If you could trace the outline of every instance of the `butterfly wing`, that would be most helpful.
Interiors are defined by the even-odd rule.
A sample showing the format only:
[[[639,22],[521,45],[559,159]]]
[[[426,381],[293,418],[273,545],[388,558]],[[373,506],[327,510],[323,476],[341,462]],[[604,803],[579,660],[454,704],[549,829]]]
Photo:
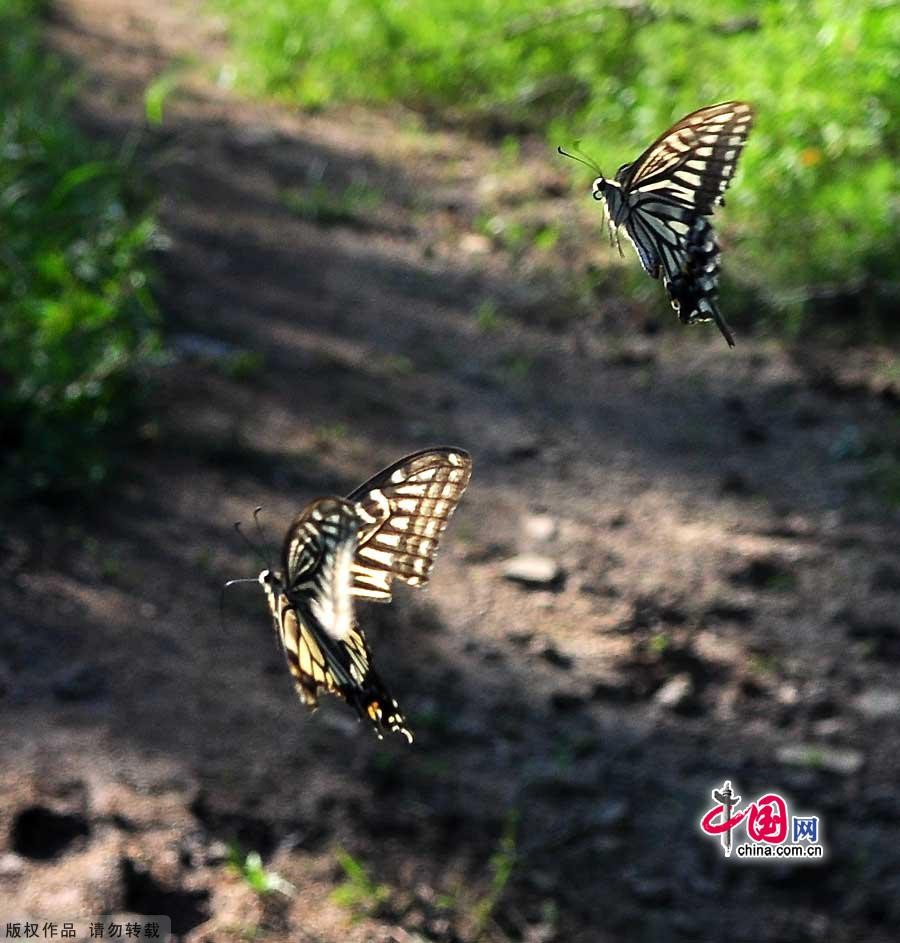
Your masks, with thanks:
[[[616,176],[626,208],[623,220],[628,237],[634,245],[644,269],[653,279],[662,276],[671,304],[684,323],[715,320],[730,347],[735,345],[731,331],[718,309],[717,296],[720,253],[711,224],[706,218],[720,202],[731,179],[754,118],[750,106],[741,102],[727,102],[698,110],[682,119],[660,137],[633,163],[621,167]]]
[[[615,177],[626,196],[654,193],[703,215],[709,215],[720,201],[734,174],[739,157],[753,123],[753,110],[748,104],[741,102],[726,102],[700,109],[686,116],[661,135],[635,161],[620,168]]]
[[[286,536],[283,551],[284,588],[267,586],[276,632],[300,697],[310,708],[316,708],[319,689],[343,697],[356,711],[359,717],[370,720],[380,738],[382,730],[396,730],[412,740],[399,707],[374,669],[368,645],[354,618],[351,571],[359,535],[359,519],[352,504],[338,499],[324,498],[311,503],[292,524]]]
[[[356,555],[353,567],[353,596],[371,601],[390,602],[394,578],[415,586],[424,586],[428,582],[441,536],[470,479],[472,464],[470,456],[461,449],[439,448],[426,450],[407,456],[380,472],[349,495],[346,500],[353,504],[361,524]]]

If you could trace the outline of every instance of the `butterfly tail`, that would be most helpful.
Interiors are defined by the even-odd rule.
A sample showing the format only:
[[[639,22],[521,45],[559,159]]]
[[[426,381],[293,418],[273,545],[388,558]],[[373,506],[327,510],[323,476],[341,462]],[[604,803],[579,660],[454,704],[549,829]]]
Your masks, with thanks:
[[[729,347],[735,348],[735,341],[733,335],[729,326],[714,303],[712,309],[713,319],[721,332]]]

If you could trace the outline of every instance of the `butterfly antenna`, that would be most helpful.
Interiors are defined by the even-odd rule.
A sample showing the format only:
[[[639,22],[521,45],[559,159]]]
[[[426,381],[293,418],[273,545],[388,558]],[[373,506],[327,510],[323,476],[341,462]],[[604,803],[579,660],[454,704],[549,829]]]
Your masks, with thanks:
[[[236,532],[264,564],[264,568],[270,569],[269,562],[258,546],[253,543],[244,533],[241,528],[241,522],[235,522],[233,526]]]
[[[231,586],[238,583],[259,582],[254,578],[240,578],[230,580],[224,583],[221,588],[219,604],[220,620],[220,627],[224,635],[224,612],[225,590]]]
[[[579,162],[588,167],[597,174],[602,177],[603,175],[597,163],[582,152],[580,151],[579,142],[575,142],[572,153],[565,150],[559,145],[557,148],[558,153],[568,158]]]
[[[266,540],[259,521],[259,516],[262,510],[262,506],[259,506],[254,509],[253,516],[254,520],[260,540],[267,552],[270,559],[274,558],[271,546],[267,544]]]

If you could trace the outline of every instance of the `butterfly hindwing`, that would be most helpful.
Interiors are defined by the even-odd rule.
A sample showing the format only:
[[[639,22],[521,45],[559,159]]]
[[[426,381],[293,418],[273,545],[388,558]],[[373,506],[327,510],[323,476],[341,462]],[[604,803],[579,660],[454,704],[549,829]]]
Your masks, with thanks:
[[[408,456],[380,472],[349,495],[346,500],[353,504],[361,523],[357,550],[353,568],[353,593],[357,598],[382,602],[390,602],[392,582],[395,578],[415,586],[423,586],[428,582],[441,535],[469,481],[472,465],[470,456],[461,449],[440,448],[427,450]]]

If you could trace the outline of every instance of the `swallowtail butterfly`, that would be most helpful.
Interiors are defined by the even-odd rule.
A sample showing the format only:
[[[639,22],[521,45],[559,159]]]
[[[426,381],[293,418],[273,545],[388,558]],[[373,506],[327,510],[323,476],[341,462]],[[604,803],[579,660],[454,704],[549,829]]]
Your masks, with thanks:
[[[671,303],[683,323],[714,320],[730,346],[734,347],[734,337],[716,305],[720,255],[713,228],[708,219],[729,185],[753,121],[753,109],[744,102],[727,102],[699,109],[681,119],[658,138],[636,160],[620,167],[612,180],[605,178],[594,163],[559,149],[560,153],[588,164],[600,174],[593,182],[592,197],[603,202],[612,237],[622,225],[636,250],[644,270],[653,278],[662,278]]]
[[[413,741],[399,706],[376,673],[365,637],[355,618],[354,599],[390,602],[394,578],[418,587],[428,583],[441,535],[468,483],[472,465],[470,456],[462,449],[438,448],[411,454],[382,471],[344,498],[326,497],[311,502],[292,522],[284,539],[280,571],[262,570],[258,579],[266,593],[277,635],[301,700],[314,710],[320,690],[343,697],[360,717],[371,722],[380,739],[382,730],[398,731]]]

